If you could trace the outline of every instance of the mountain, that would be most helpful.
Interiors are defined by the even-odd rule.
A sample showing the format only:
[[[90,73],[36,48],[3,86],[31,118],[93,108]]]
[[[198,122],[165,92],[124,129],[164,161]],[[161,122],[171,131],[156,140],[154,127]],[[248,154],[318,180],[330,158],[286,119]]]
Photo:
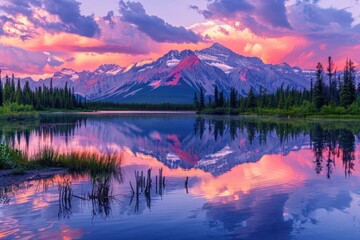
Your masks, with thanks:
[[[139,65],[135,64],[122,73],[118,75],[118,83],[111,88],[104,91],[92,99],[99,100],[119,102],[141,102],[156,103],[160,102],[191,103],[193,100],[193,95],[195,91],[200,91],[201,86],[205,91],[205,95],[210,96],[213,94],[215,85],[224,91],[227,96],[231,87],[235,87],[242,96],[246,95],[252,85],[256,89],[260,89],[260,86],[271,92],[282,86],[300,89],[305,88],[309,86],[309,81],[299,68],[293,68],[286,64],[278,65],[268,65],[263,63],[259,58],[251,57],[245,57],[237,54],[220,44],[216,43],[210,47],[199,51],[184,50],[180,52],[175,50],[169,52],[155,61]]]
[[[105,119],[95,115],[93,116],[78,116],[64,117],[62,124],[68,128],[69,136],[82,136],[76,143],[76,149],[95,149],[106,152],[116,152],[120,149],[138,156],[150,156],[172,169],[201,169],[215,176],[223,175],[237,165],[259,161],[265,155],[271,155],[275,154],[286,155],[293,151],[297,151],[303,148],[308,148],[310,144],[310,135],[306,132],[280,136],[278,131],[272,128],[270,124],[264,128],[254,122],[244,119],[237,121],[225,120],[221,118],[195,118],[191,115],[171,116],[160,116],[152,115],[145,118],[133,115],[110,117]],[[49,128],[53,116],[47,116],[42,122],[45,129]],[[54,132],[54,139],[61,137],[61,141],[65,141],[62,133]]]
[[[261,59],[254,57],[245,57],[234,52],[219,43],[215,43],[208,48],[198,51],[185,50],[180,52],[174,49],[156,60],[148,59],[124,67],[114,64],[102,65],[94,71],[84,71],[78,72],[71,69],[63,69],[52,76],[54,87],[63,87],[67,83],[69,87],[74,88],[76,93],[90,100],[120,102],[135,102],[158,103],[164,102],[179,103],[192,103],[194,92],[203,88],[206,96],[212,96],[216,85],[228,95],[231,87],[235,87],[241,96],[245,96],[251,87],[258,92],[261,87],[269,92],[273,92],[281,86],[299,89],[309,88],[310,84],[309,79],[314,76],[314,72],[291,66],[285,63],[276,65],[263,63]],[[51,78],[37,81],[26,78],[30,83],[31,87],[50,85]]]

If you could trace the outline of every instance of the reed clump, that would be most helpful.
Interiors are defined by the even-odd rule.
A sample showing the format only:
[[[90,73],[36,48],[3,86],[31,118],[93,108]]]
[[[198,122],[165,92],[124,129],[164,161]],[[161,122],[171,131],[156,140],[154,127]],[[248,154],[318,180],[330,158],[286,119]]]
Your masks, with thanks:
[[[81,172],[83,171],[96,174],[103,172],[106,173],[116,172],[121,165],[121,157],[115,154],[101,154],[82,152],[75,152],[64,154],[60,154],[52,148],[45,148],[34,156],[30,161],[31,162],[38,165],[42,167],[64,167],[69,169],[69,171],[76,172]]]
[[[46,147],[41,150],[36,154],[30,157],[25,153],[19,150],[11,148],[4,144],[0,144],[0,169],[39,169],[57,167],[67,168],[71,172],[79,173],[84,172],[91,174],[89,175],[109,174],[117,172],[121,168],[122,157],[116,154],[102,154],[83,152],[75,152],[62,154],[52,148]]]

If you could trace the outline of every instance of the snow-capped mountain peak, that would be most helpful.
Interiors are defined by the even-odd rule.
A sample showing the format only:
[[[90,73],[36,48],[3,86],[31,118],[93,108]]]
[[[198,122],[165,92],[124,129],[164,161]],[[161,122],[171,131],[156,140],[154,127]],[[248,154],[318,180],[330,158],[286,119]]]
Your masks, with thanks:
[[[100,66],[95,70],[95,73],[100,74],[104,74],[104,73],[108,75],[115,75],[123,71],[124,69],[124,68],[116,64],[104,64]]]
[[[293,67],[285,63],[281,64],[265,64],[260,58],[243,56],[218,43],[215,43],[211,46],[199,51],[185,50],[181,51],[173,50],[155,60],[149,59],[134,63],[125,68],[115,64],[105,64],[100,66],[94,71],[87,71],[77,72],[72,69],[63,69],[53,75],[54,86],[63,87],[67,81],[69,87],[74,87],[76,92],[90,100],[122,102],[135,102],[158,103],[164,102],[181,103],[192,103],[194,92],[203,88],[206,96],[213,96],[214,86],[218,86],[227,95],[232,87],[236,88],[240,95],[246,95],[250,87],[254,87],[255,91],[261,87],[271,92],[282,86],[299,89],[310,88],[310,79],[313,75],[313,71],[304,71],[297,67]],[[51,78],[31,83],[31,86],[49,85]]]

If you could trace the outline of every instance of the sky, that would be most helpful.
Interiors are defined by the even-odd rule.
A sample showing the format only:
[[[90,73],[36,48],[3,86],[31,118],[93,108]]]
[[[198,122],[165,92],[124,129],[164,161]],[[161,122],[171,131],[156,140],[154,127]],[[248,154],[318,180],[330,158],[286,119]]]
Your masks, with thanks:
[[[71,68],[77,70],[93,70],[102,64],[117,64],[125,67],[134,62],[149,59],[155,59],[174,49],[180,50],[189,49],[196,50],[206,48],[217,41],[241,55],[259,57],[266,63],[276,64],[286,62],[290,65],[313,69],[318,61],[325,63],[331,55],[339,68],[343,67],[346,58],[350,58],[360,64],[360,0],[210,0],[136,0],[132,1],[122,0],[0,0],[0,67],[4,73],[14,73],[20,76],[31,76],[36,79],[50,76],[55,72],[64,68]]]

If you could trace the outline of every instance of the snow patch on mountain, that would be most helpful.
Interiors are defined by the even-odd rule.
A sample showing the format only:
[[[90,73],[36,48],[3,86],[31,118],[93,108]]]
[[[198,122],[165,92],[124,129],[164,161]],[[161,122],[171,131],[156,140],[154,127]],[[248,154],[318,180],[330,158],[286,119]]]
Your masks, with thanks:
[[[125,73],[130,71],[136,64],[137,63],[133,63],[129,65],[126,67],[126,68],[123,72]]]
[[[234,68],[230,66],[223,63],[218,63],[214,62],[216,63],[212,63],[209,65],[214,66],[222,70],[226,73],[228,73]]]
[[[170,59],[172,60],[168,60],[166,63],[166,64],[168,67],[172,67],[177,66],[180,61],[179,59]]]
[[[70,80],[74,81],[79,79],[79,75],[75,73],[76,74],[71,75],[71,76]]]
[[[205,60],[212,61],[218,61],[218,58],[215,56],[213,56],[201,53],[198,53],[197,56],[198,56],[200,60],[207,61]]]
[[[136,67],[141,67],[148,64],[152,63],[154,61],[151,59],[145,59],[141,61],[136,63],[136,65],[135,63]]]

